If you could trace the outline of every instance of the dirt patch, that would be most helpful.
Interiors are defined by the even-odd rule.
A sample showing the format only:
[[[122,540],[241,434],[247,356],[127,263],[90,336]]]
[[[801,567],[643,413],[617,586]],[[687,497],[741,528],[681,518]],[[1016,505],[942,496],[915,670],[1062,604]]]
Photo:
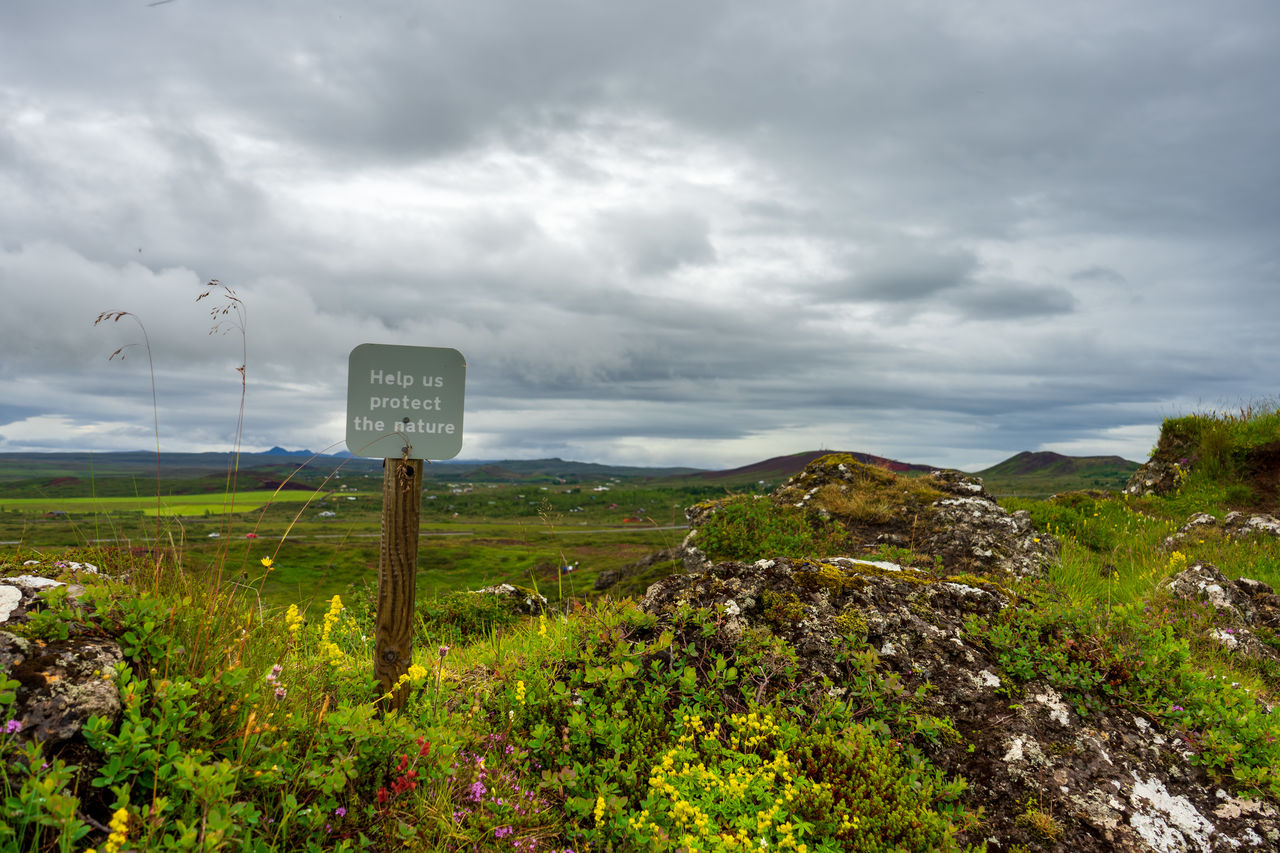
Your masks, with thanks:
[[[1273,513],[1280,512],[1280,440],[1253,448],[1246,453],[1243,468],[1243,478],[1253,494],[1255,504],[1248,508]]]

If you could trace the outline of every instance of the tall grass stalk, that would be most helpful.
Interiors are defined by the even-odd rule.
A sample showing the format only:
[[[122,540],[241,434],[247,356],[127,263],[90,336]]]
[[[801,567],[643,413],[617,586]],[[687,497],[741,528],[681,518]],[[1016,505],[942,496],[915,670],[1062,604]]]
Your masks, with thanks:
[[[156,503],[156,524],[153,548],[160,549],[161,503],[161,449],[158,422],[158,398],[152,350],[147,329],[138,316],[129,311],[108,311],[100,313],[93,323],[95,327],[106,321],[117,323],[127,316],[137,325],[143,336],[143,347],[147,358],[152,399],[153,423],[153,433],[155,441]],[[126,358],[127,350],[139,344],[124,344],[110,354],[108,361],[118,358],[122,361]],[[160,556],[157,552],[156,557],[155,573],[158,582]]]
[[[223,537],[223,559],[218,560],[220,573],[230,546],[229,541],[237,491],[247,393],[247,312],[244,303],[232,289],[216,279],[211,279],[204,290],[195,299],[199,302],[220,292],[225,302],[210,309],[209,314],[214,321],[209,334],[226,334],[233,330],[239,332],[241,344],[241,364],[236,368],[240,379],[240,397],[237,409],[236,423],[226,477]]]

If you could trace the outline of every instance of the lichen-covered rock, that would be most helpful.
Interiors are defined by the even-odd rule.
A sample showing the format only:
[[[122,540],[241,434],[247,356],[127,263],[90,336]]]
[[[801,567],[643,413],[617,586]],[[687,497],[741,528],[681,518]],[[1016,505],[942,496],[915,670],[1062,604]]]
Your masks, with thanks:
[[[75,737],[89,717],[97,715],[114,721],[122,708],[114,680],[116,665],[124,661],[121,649],[114,640],[95,634],[86,635],[82,629],[62,631],[63,640],[21,635],[32,615],[46,608],[45,596],[52,590],[65,590],[65,602],[79,610],[85,587],[44,576],[40,571],[73,578],[81,574],[98,574],[91,564],[60,561],[46,568],[31,560],[23,565],[30,573],[0,578],[0,625],[10,630],[0,631],[0,673],[18,683],[15,701],[7,712],[20,728],[16,736],[56,744]]]
[[[1188,469],[1183,462],[1172,462],[1157,455],[1141,466],[1128,480],[1123,491],[1128,494],[1136,496],[1161,496],[1170,494],[1177,490],[1182,481],[1186,476]]]
[[[946,499],[936,502],[936,525],[924,541],[922,550],[943,560],[944,565],[970,571],[993,572],[1006,572],[1019,576],[1033,576],[1041,574],[1057,555],[1057,541],[1036,531],[1027,512],[1022,510],[1011,514],[984,494]]]
[[[652,585],[639,606],[663,622],[688,607],[713,612],[715,632],[708,641],[731,649],[748,631],[772,633],[795,652],[801,679],[839,697],[847,690],[840,651],[856,644],[875,652],[879,669],[925,713],[950,721],[959,737],[930,748],[932,763],[967,780],[966,807],[983,812],[982,825],[962,840],[970,845],[986,841],[991,852],[1016,849],[1154,852],[1280,850],[1280,813],[1272,803],[1238,797],[1216,786],[1186,759],[1189,748],[1179,734],[1122,708],[1109,707],[1083,718],[1054,687],[1038,682],[1012,687],[984,643],[968,634],[965,623],[974,616],[993,617],[1012,602],[999,584],[975,577],[935,578],[890,564],[835,558],[818,561],[784,559],[717,563],[698,573],[668,576]],[[1222,586],[1223,600],[1243,613],[1242,589],[1208,571],[1184,579],[1185,588],[1215,595],[1208,587]]]
[[[648,613],[669,615],[684,606],[708,609],[722,616],[720,631],[725,642],[737,642],[748,628],[763,628],[788,642],[803,658],[805,672],[818,679],[835,675],[836,639],[854,633],[902,671],[925,671],[933,665],[931,648],[951,656],[965,619],[974,614],[992,615],[1009,602],[999,586],[981,578],[966,576],[931,582],[917,570],[884,563],[837,557],[823,560],[764,560],[754,563],[724,562],[697,573],[670,576],[652,584],[638,606]]]
[[[48,590],[59,587],[67,587],[67,598],[73,602],[79,599],[85,592],[84,587],[78,584],[71,584],[38,575],[25,574],[16,576],[0,578],[0,624],[24,622],[29,610],[40,608],[39,601],[41,594]]]
[[[988,495],[979,477],[956,471],[935,471],[924,477],[911,478],[862,464],[849,454],[832,453],[816,459],[765,499],[781,506],[797,508],[838,523],[848,534],[847,556],[864,557],[885,546],[903,548],[925,558],[940,560],[945,571],[1000,575],[1039,576],[1056,559],[1059,544],[1053,537],[1036,531],[1027,512],[1009,513]],[[692,528],[681,551],[687,572],[702,571],[711,563],[699,546],[698,529],[715,514],[718,502],[704,502],[686,511]]]
[[[513,612],[523,615],[536,615],[544,611],[548,602],[546,597],[531,589],[510,584],[504,583],[472,591],[477,595],[491,595],[501,597],[508,602]]]
[[[1213,531],[1232,539],[1239,539],[1251,536],[1266,536],[1280,538],[1280,519],[1268,514],[1231,511],[1221,521],[1212,515],[1203,512],[1192,515],[1175,533],[1163,540],[1162,547],[1168,549],[1176,547],[1185,540],[1193,538],[1201,538],[1209,531]]]
[[[1280,652],[1259,637],[1255,629],[1262,628],[1272,632],[1280,630],[1280,599],[1267,583],[1247,578],[1230,580],[1213,564],[1197,563],[1163,581],[1161,586],[1178,599],[1214,606],[1221,623],[1211,633],[1211,638],[1226,651],[1255,658],[1280,662]]]
[[[1223,575],[1216,566],[1206,563],[1197,563],[1163,581],[1161,585],[1168,590],[1177,598],[1207,603],[1238,620],[1247,622],[1252,620],[1253,614],[1249,596]]]
[[[119,693],[114,680],[117,665],[123,661],[123,653],[115,640],[99,637],[81,637],[47,642],[0,631],[0,667],[8,678],[18,681],[17,699],[8,713],[21,724],[20,736],[55,744],[76,736],[91,715],[114,721],[121,709]]]

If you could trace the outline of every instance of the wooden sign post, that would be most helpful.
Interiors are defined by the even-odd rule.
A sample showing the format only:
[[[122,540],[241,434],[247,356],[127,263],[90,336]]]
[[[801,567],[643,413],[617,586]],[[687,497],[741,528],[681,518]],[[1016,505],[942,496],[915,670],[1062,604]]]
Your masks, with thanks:
[[[361,344],[350,354],[346,444],[354,455],[384,458],[384,470],[381,543],[378,573],[379,580],[375,629],[374,673],[379,685],[379,708],[383,711],[403,709],[410,687],[404,678],[412,664],[417,558],[424,459],[451,459],[461,450],[465,359],[454,349]]]
[[[374,672],[379,684],[380,708],[384,710],[402,710],[410,685],[399,682],[412,663],[412,648],[416,590],[416,576],[423,466],[423,460],[385,458],[384,462],[383,503],[376,620]]]

